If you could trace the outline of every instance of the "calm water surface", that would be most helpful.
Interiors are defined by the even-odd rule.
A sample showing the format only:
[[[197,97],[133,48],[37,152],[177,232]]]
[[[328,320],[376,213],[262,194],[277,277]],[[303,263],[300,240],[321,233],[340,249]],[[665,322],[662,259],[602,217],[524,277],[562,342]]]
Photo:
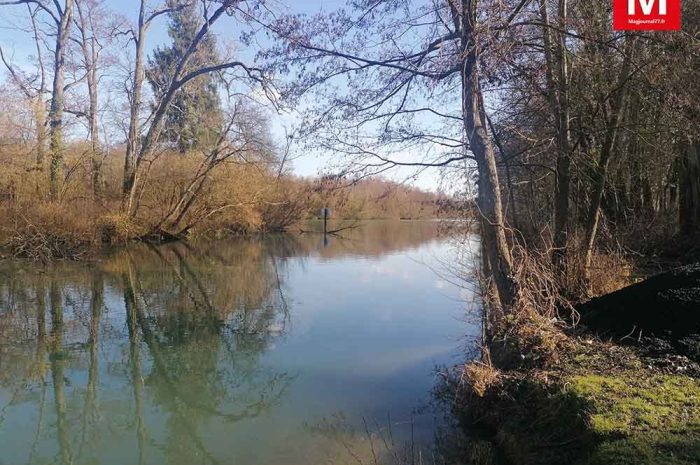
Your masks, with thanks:
[[[114,252],[94,264],[58,263],[46,268],[18,263],[0,263],[0,464],[277,464],[372,463],[372,457],[428,450],[439,418],[430,406],[436,365],[458,364],[477,329],[465,316],[472,297],[443,274],[443,262],[455,258],[454,242],[432,222],[372,223],[325,240],[319,234],[285,235],[154,247],[136,246]]]

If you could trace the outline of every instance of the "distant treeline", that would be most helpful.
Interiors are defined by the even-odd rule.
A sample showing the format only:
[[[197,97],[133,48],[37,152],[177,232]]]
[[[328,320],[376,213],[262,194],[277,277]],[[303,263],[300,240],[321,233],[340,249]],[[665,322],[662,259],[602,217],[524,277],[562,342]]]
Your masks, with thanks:
[[[65,177],[57,200],[50,199],[48,179],[44,171],[36,168],[32,146],[0,137],[0,162],[5,167],[0,174],[0,241],[5,251],[14,255],[45,259],[62,257],[77,258],[88,250],[91,245],[104,242],[117,243],[135,239],[161,241],[195,235],[215,235],[295,229],[300,222],[319,216],[321,208],[328,208],[335,219],[419,219],[454,216],[459,212],[458,201],[452,197],[381,179],[351,179],[340,176],[304,178],[281,172],[272,152],[251,150],[239,159],[222,165],[207,175],[206,183],[193,184],[207,159],[201,152],[163,152],[149,167],[149,182],[144,184],[136,200],[139,206],[135,215],[127,215],[123,209],[120,157],[116,152],[105,158],[101,170],[100,197],[93,196],[90,158],[85,155],[90,148],[81,143],[70,143],[65,150]],[[189,205],[182,206],[187,190],[199,189]],[[179,223],[178,230],[169,229],[168,224]],[[176,211],[185,212],[178,220]]]
[[[454,197],[427,191],[414,187],[379,178],[370,178],[359,180],[350,180],[336,176],[324,176],[319,178],[297,180],[305,185],[308,191],[305,203],[311,215],[318,215],[322,208],[331,208],[331,217],[347,219],[420,219],[457,216],[461,214],[460,202]]]

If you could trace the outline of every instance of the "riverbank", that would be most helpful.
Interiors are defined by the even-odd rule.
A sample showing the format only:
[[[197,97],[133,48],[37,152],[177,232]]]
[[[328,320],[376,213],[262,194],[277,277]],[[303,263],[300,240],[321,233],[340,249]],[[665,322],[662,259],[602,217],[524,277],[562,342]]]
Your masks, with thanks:
[[[321,222],[313,218],[312,214],[305,210],[299,210],[282,221],[273,221],[263,215],[254,220],[242,220],[235,211],[233,218],[207,218],[179,232],[175,232],[159,224],[159,216],[142,216],[131,218],[120,210],[118,202],[100,207],[91,201],[80,203],[59,203],[47,202],[28,205],[13,205],[6,209],[0,204],[0,218],[4,219],[0,225],[0,259],[28,259],[34,261],[49,262],[53,260],[89,260],[100,256],[107,249],[132,243],[148,243],[155,244],[185,240],[210,239],[259,234],[286,232],[303,234],[322,231]],[[330,232],[345,232],[369,221],[404,221],[397,218],[377,218],[360,216],[358,220],[335,217],[329,221]],[[433,218],[420,216],[410,220],[425,221]]]
[[[492,367],[471,365],[466,372],[471,382],[482,387],[471,391],[463,400],[462,407],[468,410],[469,420],[489,432],[494,450],[490,456],[500,458],[495,463],[530,464],[695,464],[700,459],[700,371],[697,364],[673,357],[659,358],[644,356],[632,348],[579,337],[569,337],[567,341],[570,346],[561,363],[546,369],[497,370]],[[473,457],[473,463],[494,463],[483,461],[483,457]]]
[[[466,426],[484,431],[489,440],[488,447],[479,446],[470,458],[472,464],[500,463],[524,465],[533,464],[570,464],[593,465],[616,464],[663,464],[682,465],[700,463],[700,367],[697,356],[681,353],[671,344],[665,344],[663,339],[625,338],[602,338],[581,326],[573,327],[534,315],[507,322],[490,340],[490,357],[466,366],[461,376],[462,381],[457,409]]]

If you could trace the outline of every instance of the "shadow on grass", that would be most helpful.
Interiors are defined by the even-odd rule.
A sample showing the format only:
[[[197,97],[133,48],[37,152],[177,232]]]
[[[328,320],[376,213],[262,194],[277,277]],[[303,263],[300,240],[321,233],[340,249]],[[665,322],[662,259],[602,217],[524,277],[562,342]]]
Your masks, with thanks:
[[[586,374],[551,380],[542,373],[519,374],[511,377],[503,376],[480,396],[469,394],[459,400],[455,409],[464,429],[471,438],[469,446],[464,449],[462,462],[475,465],[490,464],[527,464],[628,465],[660,464],[681,465],[700,463],[700,380],[681,375],[652,374],[642,371],[629,371],[607,376]],[[491,444],[491,450],[483,444],[486,438]]]

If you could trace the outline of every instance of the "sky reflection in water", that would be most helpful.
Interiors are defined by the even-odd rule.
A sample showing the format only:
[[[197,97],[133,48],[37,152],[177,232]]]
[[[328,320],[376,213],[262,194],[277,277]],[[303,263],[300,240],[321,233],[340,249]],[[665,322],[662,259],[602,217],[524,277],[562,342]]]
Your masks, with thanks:
[[[274,464],[357,463],[357,458],[386,453],[382,440],[390,437],[400,450],[413,435],[417,447],[428,446],[435,427],[434,415],[426,409],[435,380],[434,366],[458,363],[477,328],[465,320],[471,296],[434,271],[455,254],[453,242],[432,222],[375,222],[330,238],[325,246],[321,235],[273,236],[155,247],[135,246],[115,252],[93,264],[59,263],[47,268],[15,263],[0,264],[0,464],[231,464]]]

